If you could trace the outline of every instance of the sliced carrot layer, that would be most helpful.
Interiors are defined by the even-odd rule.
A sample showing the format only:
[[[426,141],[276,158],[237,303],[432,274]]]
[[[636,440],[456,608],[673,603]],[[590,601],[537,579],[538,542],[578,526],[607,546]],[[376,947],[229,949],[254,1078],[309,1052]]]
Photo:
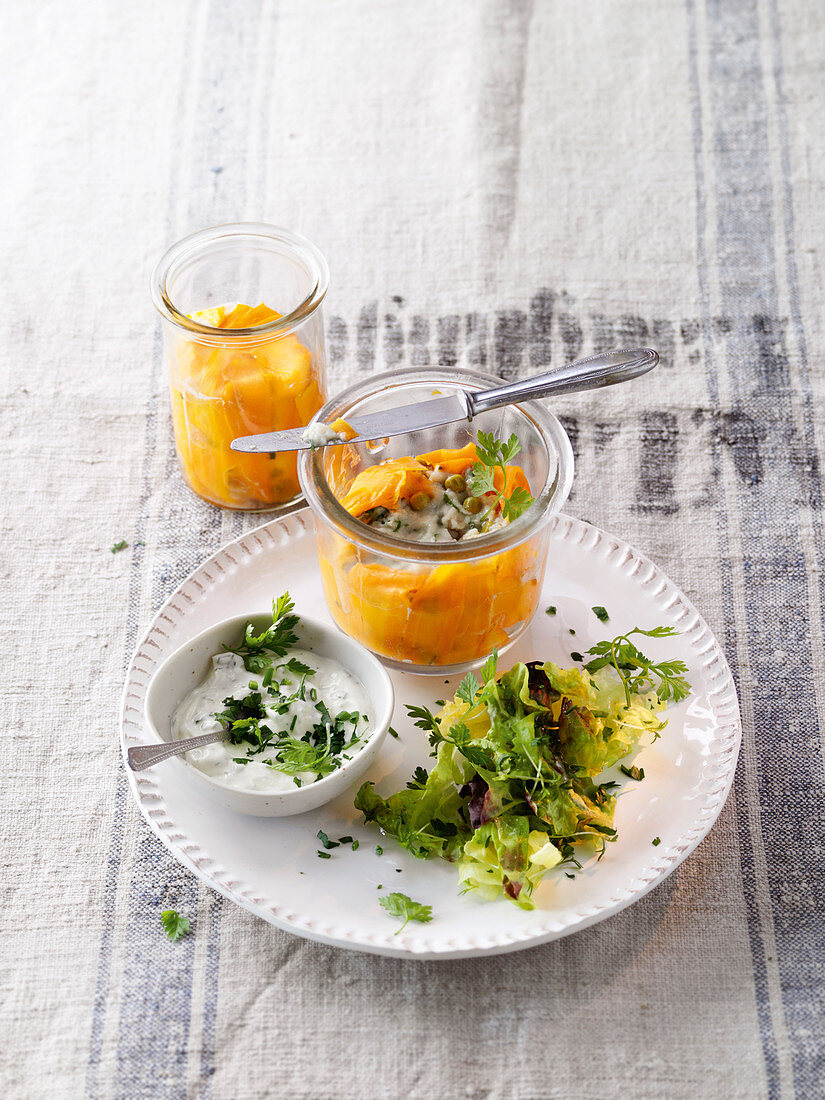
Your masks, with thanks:
[[[322,584],[331,613],[341,628],[372,649],[393,659],[418,665],[451,665],[482,658],[507,641],[517,627],[535,612],[546,551],[546,537],[541,533],[522,545],[474,562],[447,563],[435,566],[390,561],[390,557],[369,553],[342,539],[329,528],[319,531]],[[396,459],[358,472],[342,499],[343,506],[355,516],[379,505],[391,509],[418,490],[433,491],[422,465],[439,466],[453,473],[465,473],[477,458],[474,444],[458,450],[439,450],[413,458]],[[518,486],[530,490],[522,468],[511,466],[506,471],[505,495]],[[497,488],[503,482],[499,473]]]
[[[249,509],[269,507],[291,500],[299,491],[295,453],[250,455],[233,452],[228,444],[238,436],[297,427],[307,424],[324,401],[309,350],[294,335],[286,334],[250,348],[216,347],[181,338],[173,348],[172,412],[176,440],[182,471],[192,490],[213,503],[232,508]],[[279,314],[262,303],[256,306],[239,304],[230,310],[222,306],[196,313],[192,318],[213,327],[225,329],[254,328],[279,319]]]

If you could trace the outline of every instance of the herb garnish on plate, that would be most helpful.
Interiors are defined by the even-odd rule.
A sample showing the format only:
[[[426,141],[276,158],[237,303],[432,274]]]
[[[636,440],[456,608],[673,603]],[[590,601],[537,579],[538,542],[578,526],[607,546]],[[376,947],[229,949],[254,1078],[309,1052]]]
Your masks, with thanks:
[[[399,934],[410,920],[428,924],[432,919],[432,907],[417,902],[402,893],[394,892],[379,899],[379,904],[391,915],[403,920],[401,927],[396,931],[395,935]]]

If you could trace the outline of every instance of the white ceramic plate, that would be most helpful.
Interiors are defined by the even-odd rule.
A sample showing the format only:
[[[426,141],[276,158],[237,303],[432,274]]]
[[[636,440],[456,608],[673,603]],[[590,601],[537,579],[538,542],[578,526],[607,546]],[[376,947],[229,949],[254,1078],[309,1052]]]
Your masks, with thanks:
[[[242,816],[213,804],[203,794],[177,758],[128,778],[141,813],[175,858],[214,889],[278,927],[321,942],[387,955],[443,959],[514,950],[566,935],[620,911],[664,879],[706,835],[721,810],[732,781],[740,740],[739,710],[733,681],[718,642],[685,596],[657,567],[622,541],[563,514],[554,520],[541,607],[533,623],[501,663],[506,668],[517,660],[543,659],[570,665],[570,654],[636,626],[672,625],[682,632],[680,638],[644,639],[643,650],[655,658],[680,657],[688,664],[692,696],[668,712],[669,725],[659,740],[636,755],[647,776],[641,784],[623,777],[615,818],[619,836],[599,863],[591,857],[573,880],[557,869],[549,874],[534,895],[536,910],[524,912],[506,900],[486,902],[458,893],[455,869],[442,861],[418,861],[366,824],[352,805],[353,791],[314,811],[294,817],[268,820]],[[288,587],[300,613],[330,622],[321,592],[311,515],[304,511],[270,522],[225,547],[202,564],[165,602],[138,647],[127,676],[122,707],[122,749],[150,740],[143,719],[145,689],[156,666],[179,645],[221,618],[267,610],[273,598]],[[384,795],[403,786],[417,764],[429,764],[426,737],[406,719],[403,703],[430,704],[453,693],[458,681],[392,673],[397,702],[394,724],[400,739],[388,739],[368,775]],[[380,894],[398,890],[433,908],[432,923],[409,925],[396,936],[397,923],[378,905]],[[333,838],[348,834],[360,840],[359,850],[340,846],[328,860],[317,857],[319,828]],[[602,625],[590,608],[605,605],[611,621]],[[542,610],[551,603],[559,609],[552,618]]]

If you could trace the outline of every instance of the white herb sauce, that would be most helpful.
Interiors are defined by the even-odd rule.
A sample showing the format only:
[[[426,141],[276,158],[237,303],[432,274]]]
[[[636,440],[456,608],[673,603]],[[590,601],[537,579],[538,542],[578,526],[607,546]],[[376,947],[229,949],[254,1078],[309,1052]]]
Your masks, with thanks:
[[[177,740],[219,731],[222,727],[213,715],[225,709],[224,699],[244,700],[253,690],[259,690],[267,717],[261,719],[276,735],[280,733],[299,739],[319,722],[321,714],[312,698],[312,691],[334,719],[342,710],[360,714],[357,724],[347,722],[347,741],[351,739],[351,730],[362,737],[368,726],[368,698],[361,684],[338,663],[308,651],[295,649],[281,659],[274,658],[274,675],[270,686],[277,694],[271,694],[263,686],[263,677],[246,670],[242,657],[230,652],[213,656],[211,670],[204,681],[184,698],[172,717],[172,737]],[[223,740],[185,754],[186,761],[225,786],[248,791],[279,792],[296,789],[292,776],[269,766],[262,761],[275,755],[273,745],[254,755],[245,763],[234,763],[235,759],[245,759],[252,746],[246,742],[236,744]],[[305,682],[305,699],[293,699],[283,713],[277,713],[284,700],[298,692],[302,677],[282,667],[291,657],[316,670]],[[296,775],[303,786],[313,782],[319,777],[315,771],[304,771]],[[362,747],[360,743],[344,750],[341,758],[344,762]],[[257,689],[250,688],[251,683],[258,684]]]
[[[328,424],[321,422],[317,422],[310,425],[303,431],[302,436],[303,440],[313,446],[321,446],[333,442],[341,442],[345,441],[345,436]]]
[[[395,537],[426,543],[440,543],[477,538],[483,533],[495,531],[507,524],[500,513],[491,519],[489,502],[484,497],[481,511],[474,514],[467,511],[464,505],[465,493],[459,494],[447,489],[437,476],[442,471],[436,470],[430,478],[434,490],[427,506],[420,510],[414,510],[406,500],[400,500],[395,510],[377,509],[369,525]]]

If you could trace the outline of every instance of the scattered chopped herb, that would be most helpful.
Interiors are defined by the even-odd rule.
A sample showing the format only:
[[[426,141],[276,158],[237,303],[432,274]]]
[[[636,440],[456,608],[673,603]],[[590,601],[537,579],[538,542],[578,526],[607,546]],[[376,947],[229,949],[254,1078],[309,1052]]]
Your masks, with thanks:
[[[379,845],[377,845],[375,849],[376,854],[379,856],[383,855],[383,848]]]
[[[546,608],[545,613],[550,616],[555,616],[557,613],[557,608],[554,604]]]
[[[592,606],[592,611],[601,622],[605,623],[609,621],[609,615],[604,606]]]
[[[250,762],[250,758],[233,758],[234,763],[242,765],[246,765]]]
[[[353,837],[349,836],[338,837],[338,844],[340,845],[347,844],[351,844],[353,841]]]
[[[652,841],[653,846],[657,846],[661,843],[661,839],[657,836]]]
[[[569,628],[569,634],[574,636],[576,633],[575,629],[571,628]]]
[[[360,846],[360,842],[358,839],[354,839],[352,843],[352,850],[354,851],[358,850],[359,846]]]
[[[566,872],[565,873],[565,877],[566,877],[570,879],[575,879],[575,876],[576,877],[574,873]]]
[[[434,704],[442,708],[445,704],[445,700],[436,700]]]
[[[323,830],[319,830],[317,834],[316,834],[325,849],[333,849],[339,846],[339,842],[332,841]]]
[[[176,910],[171,909],[161,912],[161,921],[168,937],[171,941],[176,941],[190,932],[190,922],[188,918],[181,916]]]
[[[395,869],[397,873],[402,873],[402,869],[401,868],[397,868]]]
[[[326,859],[330,859],[331,857],[330,853],[318,850],[316,854],[319,858]]]
[[[622,764],[620,768],[623,774],[634,780],[639,781],[643,780],[645,776],[644,770],[634,765],[629,768]]]
[[[570,655],[573,660],[579,662],[583,661],[583,655],[577,651],[573,651]]]
[[[384,898],[379,900],[379,904],[392,916],[403,919],[403,923],[395,934],[399,934],[410,920],[425,923],[432,921],[432,910],[431,906],[421,904],[413,900],[404,894],[395,892],[388,895]]]
[[[377,884],[377,887],[375,887],[379,890],[383,889],[383,884]]]
[[[397,731],[391,726],[388,728],[388,732],[391,737],[398,739],[399,735]]]
[[[124,539],[116,542],[111,546],[110,551],[113,554],[123,550],[128,547],[128,542]]]

